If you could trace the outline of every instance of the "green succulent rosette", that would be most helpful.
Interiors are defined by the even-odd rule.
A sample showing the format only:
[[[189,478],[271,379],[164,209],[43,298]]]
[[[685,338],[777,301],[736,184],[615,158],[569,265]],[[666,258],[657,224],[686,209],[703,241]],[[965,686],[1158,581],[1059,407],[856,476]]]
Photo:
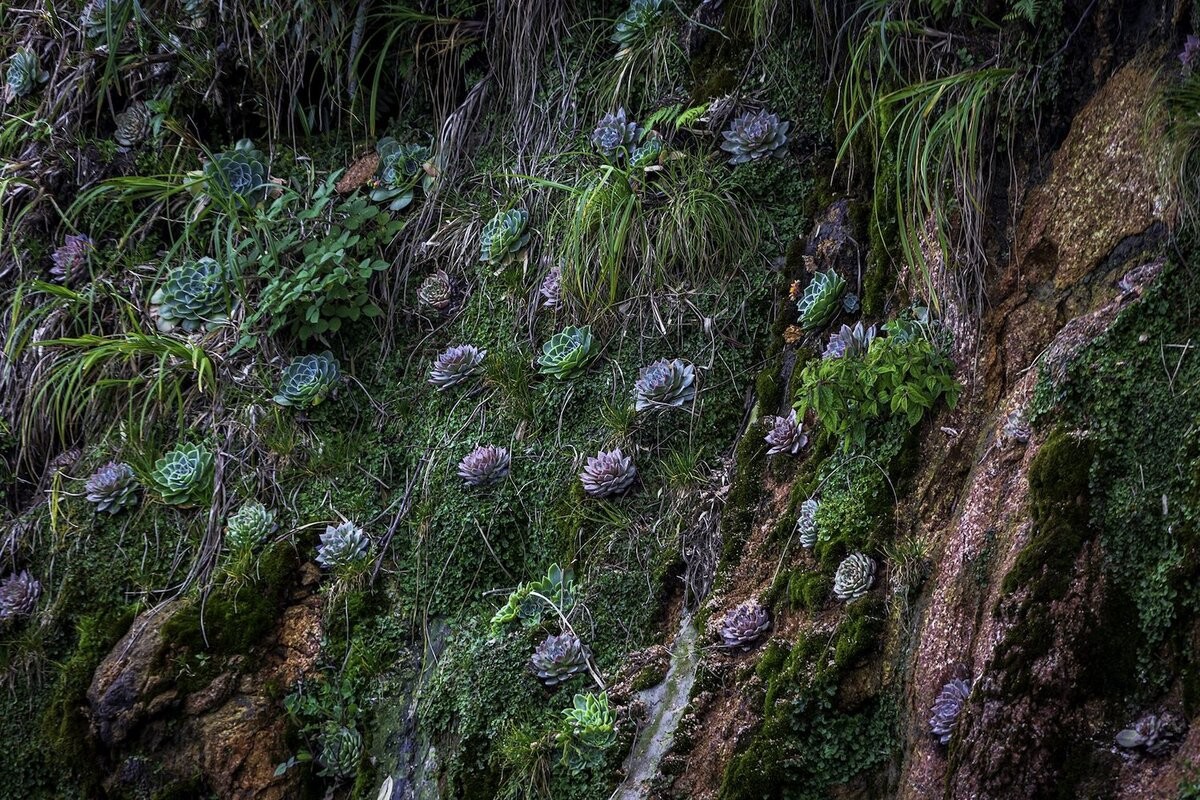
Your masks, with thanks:
[[[212,495],[213,469],[213,456],[206,448],[195,444],[181,444],[158,460],[151,474],[152,479],[164,502],[171,505],[195,504],[208,500]]]
[[[271,192],[272,186],[269,173],[269,164],[265,155],[253,145],[252,140],[244,139],[236,143],[233,149],[217,153],[204,165],[205,191],[211,197],[223,202],[253,206],[264,202]]]
[[[376,151],[380,156],[375,175],[369,182],[371,200],[378,203],[386,203],[391,211],[402,210],[413,202],[418,184],[428,184],[424,166],[431,158],[430,148],[421,145],[400,143],[392,137],[385,137],[376,144]]]
[[[157,318],[156,325],[160,331],[167,332],[180,328],[188,332],[211,329],[228,321],[229,295],[226,275],[222,265],[212,258],[203,257],[194,261],[186,262],[169,270],[162,286],[151,296],[150,301]]]
[[[568,326],[562,331],[554,335],[543,346],[541,355],[538,360],[540,373],[551,375],[560,380],[570,377],[583,369],[592,354],[593,342],[590,326]]]
[[[831,268],[825,272],[816,272],[797,304],[799,324],[806,331],[813,331],[825,325],[840,307],[840,299],[846,287],[846,281]]]
[[[294,358],[284,370],[278,391],[273,398],[274,402],[284,407],[314,407],[324,401],[339,381],[341,376],[339,363],[328,350],[319,354],[304,355]]]
[[[512,262],[525,248],[529,244],[530,234],[527,230],[528,212],[523,209],[512,209],[497,214],[484,226],[480,238],[481,260],[485,262],[500,265]]]

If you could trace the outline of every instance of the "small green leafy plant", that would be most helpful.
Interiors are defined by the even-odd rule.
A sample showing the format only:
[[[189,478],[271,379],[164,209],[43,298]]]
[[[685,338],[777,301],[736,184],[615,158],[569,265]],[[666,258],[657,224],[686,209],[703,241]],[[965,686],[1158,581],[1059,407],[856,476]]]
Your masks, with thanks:
[[[213,454],[202,446],[195,444],[180,444],[156,461],[152,476],[155,485],[165,503],[172,505],[198,504],[206,501],[211,497],[213,485]]]
[[[540,580],[521,583],[509,596],[505,604],[496,612],[491,621],[492,631],[498,633],[510,624],[519,620],[524,626],[534,626],[541,623],[548,608],[545,601],[548,600],[565,613],[573,605],[574,599],[573,573],[570,569],[564,570],[557,564],[553,564],[549,569],[546,575]]]
[[[607,751],[616,743],[615,717],[609,705],[607,693],[575,694],[571,706],[563,710],[563,720],[556,735],[556,740],[562,748],[562,761],[573,774],[604,765]]]

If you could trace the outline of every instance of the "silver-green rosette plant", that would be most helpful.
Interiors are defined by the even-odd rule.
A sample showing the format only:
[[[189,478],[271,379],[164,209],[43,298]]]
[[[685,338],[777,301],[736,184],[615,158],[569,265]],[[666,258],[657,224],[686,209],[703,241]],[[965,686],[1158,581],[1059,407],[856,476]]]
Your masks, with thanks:
[[[41,593],[41,584],[25,571],[14,573],[0,581],[0,622],[7,622],[18,617],[31,615],[36,607],[37,601]]]
[[[349,573],[365,565],[371,542],[363,530],[349,520],[336,526],[330,525],[320,537],[316,558],[317,563],[322,567],[339,574]]]
[[[135,147],[142,142],[149,136],[151,123],[151,112],[145,102],[135,101],[116,117],[116,127],[114,133],[114,140],[121,146],[127,148]]]
[[[564,330],[552,336],[543,346],[541,355],[538,360],[540,373],[551,375],[560,380],[570,377],[583,369],[588,361],[593,349],[593,339],[590,326],[567,326]]]
[[[590,138],[591,144],[605,156],[612,157],[631,152],[643,133],[636,121],[628,120],[624,108],[620,107],[617,111],[608,113],[599,120]]]
[[[374,177],[368,182],[371,200],[378,203],[387,203],[390,211],[402,210],[413,202],[417,185],[428,177],[424,167],[431,157],[429,148],[421,145],[400,143],[392,137],[385,137],[376,144],[376,151],[380,156]]]
[[[213,481],[213,456],[205,447],[195,444],[180,444],[156,461],[151,477],[163,501],[171,505],[197,504],[208,501],[212,497]]]
[[[319,749],[317,761],[321,768],[319,774],[324,777],[347,778],[355,776],[362,753],[362,737],[356,729],[331,722],[321,729],[318,739]]]
[[[480,487],[492,485],[501,481],[509,475],[511,458],[509,450],[504,447],[492,445],[480,445],[473,450],[460,461],[456,472],[469,486]]]
[[[439,354],[435,359],[432,365],[428,382],[436,387],[438,391],[443,391],[480,375],[487,352],[472,345],[466,344],[451,347]]]
[[[811,497],[802,502],[798,516],[795,529],[798,535],[801,546],[808,549],[813,548],[818,541],[819,531],[816,516],[819,509],[819,501]]]
[[[28,48],[19,48],[9,59],[6,74],[5,96],[6,102],[11,102],[16,99],[27,96],[49,78],[49,73],[41,69],[40,62],[36,53]]]
[[[1152,757],[1163,756],[1184,739],[1187,728],[1185,721],[1170,713],[1146,715],[1130,728],[1121,730],[1116,737],[1116,744],[1125,750],[1138,751]]]
[[[813,331],[825,325],[839,307],[841,297],[846,287],[846,281],[831,268],[826,272],[816,272],[797,303],[799,324],[806,331]]]
[[[577,674],[587,671],[590,657],[590,651],[577,636],[569,631],[558,635],[550,635],[540,643],[531,658],[531,667],[534,673],[545,686],[552,687],[565,682]]]
[[[316,406],[325,400],[341,379],[339,363],[328,350],[318,354],[304,355],[294,358],[283,371],[278,391],[273,398],[274,402],[281,406],[306,408]]]
[[[237,511],[227,519],[226,526],[225,543],[230,550],[236,552],[244,552],[252,549],[261,543],[277,529],[273,513],[262,503],[255,501],[248,501],[240,506]]]
[[[610,40],[619,45],[623,51],[642,37],[657,23],[662,12],[663,0],[631,0],[630,7],[617,19]]]
[[[606,693],[594,694],[575,694],[572,705],[563,711],[563,723],[557,734],[557,740],[562,749],[563,761],[571,772],[578,773],[590,768],[598,768],[604,764],[606,753],[616,742],[615,725],[615,716],[610,708]]]
[[[204,165],[205,191],[209,196],[226,203],[239,203],[246,206],[254,206],[265,201],[274,188],[269,176],[269,163],[265,155],[253,145],[252,140],[244,139],[236,143],[233,149],[217,153]]]
[[[609,451],[601,451],[594,457],[589,457],[579,477],[586,495],[597,498],[607,498],[623,494],[631,488],[637,476],[637,471],[631,456],[625,456],[619,447]]]
[[[651,131],[638,146],[634,148],[630,155],[629,166],[631,170],[645,169],[657,165],[664,148],[662,139]]]
[[[771,156],[782,157],[785,153],[786,136],[790,123],[780,121],[777,115],[763,110],[756,112],[746,112],[735,118],[723,135],[724,140],[720,146],[723,151],[730,153],[729,164],[736,165]]]
[[[876,565],[873,559],[862,553],[853,553],[845,558],[838,567],[835,574],[833,592],[838,599],[847,602],[854,600],[866,594],[871,588],[874,582]]]
[[[849,357],[859,357],[865,354],[876,335],[876,329],[875,325],[865,328],[860,320],[853,327],[843,324],[839,330],[831,335],[822,357],[826,359]]]
[[[519,620],[524,626],[534,626],[541,623],[545,616],[557,616],[549,607],[550,603],[565,615],[572,608],[574,599],[573,572],[569,569],[564,570],[557,564],[552,564],[544,577],[536,581],[522,582],[509,596],[505,604],[495,613],[490,622],[493,632],[498,634],[508,625]]]
[[[635,385],[635,410],[639,412],[666,408],[681,407],[691,402],[696,396],[695,371],[694,366],[679,359],[661,359],[640,369]]]
[[[140,486],[133,470],[128,464],[111,461],[97,469],[85,483],[85,495],[87,500],[95,505],[97,512],[113,514],[137,504]]]
[[[80,20],[80,26],[86,38],[93,41],[107,38],[111,26],[121,26],[128,17],[130,0],[88,0],[83,9]]]
[[[726,613],[719,626],[720,646],[725,649],[746,651],[752,647],[770,627],[771,621],[768,612],[756,599],[750,599],[740,604]]]
[[[481,260],[498,266],[514,261],[529,243],[530,234],[527,230],[529,213],[523,209],[512,209],[507,211],[499,212],[485,225],[480,235]]]
[[[194,261],[185,262],[173,268],[168,272],[162,285],[149,299],[156,318],[156,325],[160,331],[169,332],[178,327],[188,332],[208,330],[229,321],[229,289],[225,271],[220,263],[209,257],[203,257]]]

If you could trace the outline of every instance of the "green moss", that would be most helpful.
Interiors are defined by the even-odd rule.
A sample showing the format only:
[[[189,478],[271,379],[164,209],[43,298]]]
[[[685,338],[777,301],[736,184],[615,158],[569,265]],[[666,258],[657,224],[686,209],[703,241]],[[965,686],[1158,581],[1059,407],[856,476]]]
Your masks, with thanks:
[[[834,664],[839,671],[856,665],[876,647],[879,636],[884,626],[884,615],[881,602],[876,596],[870,596],[848,604],[845,618],[839,627],[834,642]]]
[[[760,408],[773,412],[781,405],[783,397],[776,369],[769,366],[760,371],[755,382],[757,402]]]
[[[830,596],[833,583],[831,577],[820,572],[812,572],[800,573],[792,573],[787,585],[789,605],[793,608],[798,608],[810,611],[816,611],[823,607]]]

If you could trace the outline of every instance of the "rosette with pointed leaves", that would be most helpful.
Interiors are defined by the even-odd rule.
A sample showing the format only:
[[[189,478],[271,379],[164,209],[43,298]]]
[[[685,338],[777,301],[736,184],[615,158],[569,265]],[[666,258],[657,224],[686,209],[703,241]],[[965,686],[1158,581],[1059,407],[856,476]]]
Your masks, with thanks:
[[[860,320],[852,327],[844,323],[837,332],[831,334],[826,348],[823,354],[823,358],[859,357],[865,354],[876,335],[876,326],[865,328]]]
[[[231,551],[244,551],[252,549],[263,541],[275,531],[278,526],[275,522],[273,513],[262,504],[256,501],[250,501],[241,505],[236,512],[227,518],[225,541]]]
[[[723,135],[724,140],[720,146],[722,150],[731,154],[728,163],[736,165],[771,156],[782,157],[785,153],[784,146],[787,140],[786,134],[791,124],[787,121],[781,122],[776,114],[763,110],[755,112],[746,112],[735,118]]]
[[[213,469],[213,456],[205,447],[195,444],[180,444],[156,461],[151,477],[164,502],[173,505],[192,504],[208,501],[212,496]]]
[[[250,139],[243,139],[236,143],[233,149],[215,154],[204,166],[203,174],[206,179],[206,194],[223,202],[253,206],[263,202],[271,192],[272,187],[269,174],[269,164],[264,154],[256,148]]]
[[[37,54],[29,48],[19,48],[9,59],[6,75],[5,97],[7,102],[11,102],[15,99],[23,97],[31,93],[42,83],[48,80],[49,74],[41,68]]]
[[[553,564],[548,570],[546,575],[537,581],[523,582],[510,594],[504,606],[499,609],[491,619],[492,629],[497,632],[510,623],[519,620],[526,626],[538,625],[545,616],[557,616],[547,606],[547,600],[565,614],[572,608],[574,597],[573,573],[570,569],[564,570],[557,564]]]
[[[35,610],[37,600],[41,592],[41,584],[28,574],[27,570],[19,573],[13,573],[0,581],[0,622],[8,621],[21,616],[28,616]]]
[[[842,310],[848,314],[852,314],[858,311],[861,305],[860,299],[857,294],[848,291],[841,300]]]
[[[96,505],[97,512],[105,512],[115,514],[126,508],[137,504],[140,486],[133,470],[128,464],[111,461],[97,469],[85,483],[85,494],[88,501]]]
[[[558,267],[554,267],[547,273],[540,286],[540,293],[543,299],[543,307],[551,309],[557,309],[561,303],[561,269]]]
[[[657,164],[663,151],[663,140],[652,133],[647,135],[642,143],[635,147],[630,156],[630,170],[645,169]]]
[[[628,120],[624,108],[620,107],[614,112],[610,112],[600,119],[590,137],[591,144],[603,154],[610,157],[631,152],[641,135],[641,130],[637,122]]]
[[[151,297],[150,301],[157,317],[156,324],[159,330],[166,332],[179,327],[188,332],[211,329],[228,321],[229,293],[225,271],[220,263],[211,258],[203,257],[194,261],[185,262],[173,268],[168,272],[163,284]]]
[[[341,376],[339,363],[329,350],[318,354],[311,354],[299,356],[293,359],[283,371],[278,391],[272,399],[281,406],[314,407],[324,401],[340,380]]]
[[[128,19],[129,13],[129,0],[88,0],[82,12],[80,22],[85,37],[90,40],[97,40],[107,38],[111,26],[114,33],[120,33],[116,29]]]
[[[663,0],[631,0],[630,6],[617,20],[610,40],[619,45],[624,49],[628,47],[650,30],[658,20],[662,10]]]
[[[538,679],[548,688],[565,682],[575,675],[587,671],[590,652],[577,636],[569,632],[558,635],[550,635],[538,646],[531,658],[531,666]]]
[[[817,543],[819,531],[816,519],[816,515],[819,509],[819,501],[814,498],[807,498],[801,505],[799,514],[797,519],[796,528],[801,546],[811,549]]]
[[[63,244],[55,250],[52,256],[53,265],[50,270],[50,275],[54,281],[65,284],[72,284],[77,282],[87,274],[90,257],[95,248],[92,239],[85,235],[68,234],[64,239]]]
[[[487,350],[481,350],[473,345],[466,344],[451,347],[439,354],[433,362],[428,382],[436,386],[438,391],[443,391],[474,377],[482,371],[482,363],[487,354]]]
[[[632,457],[624,455],[619,447],[610,451],[601,451],[594,457],[588,458],[580,476],[585,493],[595,498],[605,498],[622,494],[630,489],[637,477],[637,472]]]
[[[1190,74],[1197,64],[1200,64],[1200,37],[1195,34],[1189,34],[1186,39],[1183,50],[1179,53],[1179,59],[1183,67],[1185,74]]]
[[[511,457],[508,448],[492,445],[482,445],[477,447],[461,460],[456,473],[469,485],[479,487],[491,485],[503,480],[509,474]]]
[[[1007,444],[1024,444],[1028,442],[1032,434],[1031,428],[1026,418],[1023,408],[1016,408],[1007,414],[1004,420],[1001,432]]]
[[[387,203],[390,211],[399,211],[411,204],[415,196],[416,187],[426,175],[424,166],[430,159],[429,147],[413,144],[401,144],[393,138],[386,137],[377,142],[376,149],[379,159],[374,178],[369,183],[371,188],[370,197],[374,202]]]
[[[538,360],[540,366],[539,373],[549,374],[561,380],[571,376],[582,369],[586,364],[592,352],[593,342],[590,326],[567,326],[564,330],[552,336],[543,346],[541,355]]]
[[[317,550],[316,561],[321,567],[337,572],[343,572],[363,565],[366,561],[371,542],[363,530],[349,520],[336,526],[329,525],[321,536]]]
[[[1116,743],[1124,749],[1141,751],[1152,757],[1163,756],[1184,739],[1186,724],[1172,713],[1146,715],[1130,728],[1121,730],[1116,737]]]
[[[481,260],[490,263],[498,265],[506,264],[517,258],[529,243],[530,233],[526,230],[528,221],[528,212],[523,209],[512,209],[507,211],[499,212],[484,226],[480,236]]]
[[[319,774],[326,777],[347,778],[355,775],[362,755],[362,737],[356,729],[331,722],[324,726],[319,735],[319,751],[317,760],[321,768]]]
[[[874,582],[876,565],[873,559],[862,553],[853,553],[845,558],[838,567],[835,574],[833,592],[838,599],[849,602],[866,594],[871,588]]]
[[[696,391],[694,366],[679,359],[661,359],[640,369],[635,385],[635,411],[642,411],[685,406],[695,398]]]
[[[130,148],[136,146],[146,139],[150,132],[151,115],[149,107],[143,102],[135,101],[116,117],[116,127],[114,133],[114,140],[123,147]]]
[[[825,272],[816,272],[797,303],[799,324],[806,331],[812,331],[825,325],[835,312],[846,286],[845,280],[832,269]]]
[[[943,686],[930,710],[932,715],[929,721],[931,732],[944,745],[948,744],[953,735],[958,718],[971,690],[971,686],[967,681],[955,678],[951,680]]]
[[[720,646],[726,649],[749,650],[762,636],[770,628],[771,622],[768,612],[756,599],[750,599],[740,604],[726,613],[720,624],[719,633],[721,640]]]
[[[563,749],[563,760],[571,771],[576,773],[603,765],[606,751],[616,743],[615,716],[611,710],[606,693],[596,694],[575,694],[572,705],[563,711],[564,721],[557,734],[557,741]]]
[[[425,278],[418,289],[418,300],[424,305],[436,311],[443,311],[449,307],[453,299],[453,286],[448,274],[443,270],[438,270]]]
[[[795,454],[808,443],[808,436],[803,431],[802,425],[798,420],[795,409],[792,409],[787,416],[774,416],[765,421],[772,425],[763,439],[769,446],[766,455],[775,455],[784,453]]]

